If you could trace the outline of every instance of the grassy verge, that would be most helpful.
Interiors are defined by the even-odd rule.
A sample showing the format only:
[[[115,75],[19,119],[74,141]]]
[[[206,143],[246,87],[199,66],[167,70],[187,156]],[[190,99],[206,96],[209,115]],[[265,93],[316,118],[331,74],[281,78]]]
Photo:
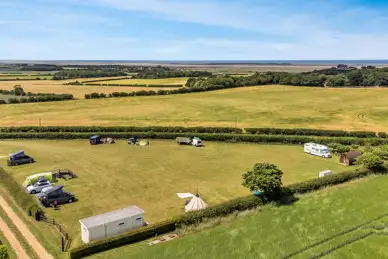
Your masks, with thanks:
[[[17,259],[16,255],[8,241],[4,236],[1,231],[0,233],[0,244],[2,244],[6,246],[8,254],[10,259]]]

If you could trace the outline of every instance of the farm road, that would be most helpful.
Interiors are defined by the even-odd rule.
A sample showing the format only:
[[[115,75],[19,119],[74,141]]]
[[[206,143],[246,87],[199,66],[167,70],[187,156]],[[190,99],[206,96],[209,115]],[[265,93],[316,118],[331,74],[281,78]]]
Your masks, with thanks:
[[[4,199],[1,195],[0,197],[0,205],[3,209],[10,219],[18,229],[33,250],[35,250],[36,254],[42,259],[54,259],[39,242],[36,238],[31,232],[26,225],[16,214]],[[27,257],[19,257],[22,258],[29,258],[27,254]]]

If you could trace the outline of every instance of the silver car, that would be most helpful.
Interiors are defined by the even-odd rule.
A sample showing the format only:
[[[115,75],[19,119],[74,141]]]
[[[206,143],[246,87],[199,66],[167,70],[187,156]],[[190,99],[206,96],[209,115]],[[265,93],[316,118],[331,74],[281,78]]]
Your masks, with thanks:
[[[26,189],[27,193],[34,194],[41,192],[44,188],[50,187],[53,185],[48,181],[40,181],[36,183],[27,187]]]

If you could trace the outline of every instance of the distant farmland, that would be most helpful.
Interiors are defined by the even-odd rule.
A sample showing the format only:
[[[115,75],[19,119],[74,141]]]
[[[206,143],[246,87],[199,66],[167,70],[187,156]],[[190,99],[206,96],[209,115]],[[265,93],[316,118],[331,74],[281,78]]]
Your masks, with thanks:
[[[188,78],[184,77],[180,78],[173,78],[153,79],[131,79],[111,80],[88,83],[90,84],[94,84],[98,85],[103,84],[109,84],[130,85],[150,85],[148,86],[157,85],[182,85],[186,84]]]

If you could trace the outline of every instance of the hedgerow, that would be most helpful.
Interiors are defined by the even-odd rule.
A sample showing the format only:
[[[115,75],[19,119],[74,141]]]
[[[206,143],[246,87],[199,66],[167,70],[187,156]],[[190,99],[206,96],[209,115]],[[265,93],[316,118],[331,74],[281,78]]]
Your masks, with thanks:
[[[352,137],[367,138],[382,137],[386,137],[386,135],[380,133],[376,134],[375,132],[369,131],[354,131],[332,130],[309,129],[295,128],[286,129],[276,128],[245,128],[247,133],[256,134],[282,135],[302,135],[319,136],[342,137]]]

